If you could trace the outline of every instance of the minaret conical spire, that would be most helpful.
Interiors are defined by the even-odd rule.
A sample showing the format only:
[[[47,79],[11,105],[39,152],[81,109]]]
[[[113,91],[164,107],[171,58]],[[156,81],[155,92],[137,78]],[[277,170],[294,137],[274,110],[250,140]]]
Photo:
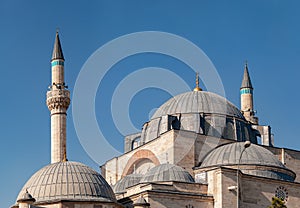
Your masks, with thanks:
[[[250,77],[249,75],[248,66],[247,62],[246,61],[245,65],[243,78],[240,90],[241,102],[241,111],[243,114],[246,120],[252,123],[253,124],[258,124],[258,119],[255,115],[253,99],[253,89]]]
[[[250,77],[249,74],[247,61],[245,64],[243,79],[242,82],[241,89],[244,88],[248,88],[253,89]]]
[[[51,163],[62,162],[67,161],[66,146],[66,128],[67,110],[70,104],[70,93],[65,84],[64,75],[64,59],[60,42],[58,32],[56,32],[56,35],[51,62],[51,84],[47,93],[47,106],[50,111],[51,119]]]
[[[61,45],[59,37],[59,34],[57,30],[56,32],[56,36],[54,45],[53,50],[51,62],[52,61],[56,59],[59,59],[64,60],[64,58]]]

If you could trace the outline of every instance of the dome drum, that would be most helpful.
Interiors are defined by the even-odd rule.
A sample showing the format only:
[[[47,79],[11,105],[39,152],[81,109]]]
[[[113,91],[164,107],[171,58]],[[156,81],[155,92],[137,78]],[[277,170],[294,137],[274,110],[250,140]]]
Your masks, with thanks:
[[[145,143],[155,139],[160,135],[172,129],[189,131],[208,136],[233,140],[244,141],[250,140],[253,143],[257,143],[257,140],[254,131],[248,123],[242,119],[234,117],[223,115],[219,115],[203,113],[181,113],[183,114],[167,115],[153,119],[145,124],[142,131],[141,138],[141,144]]]
[[[202,91],[192,91],[194,92],[189,92],[178,95],[172,98],[158,108],[152,117],[150,121],[144,124],[141,135],[141,145],[155,139],[164,133],[172,129],[189,131],[201,134],[215,137],[240,141],[244,141],[249,140],[253,143],[257,143],[256,135],[254,130],[252,130],[251,126],[245,119],[238,108],[224,98],[214,93]]]

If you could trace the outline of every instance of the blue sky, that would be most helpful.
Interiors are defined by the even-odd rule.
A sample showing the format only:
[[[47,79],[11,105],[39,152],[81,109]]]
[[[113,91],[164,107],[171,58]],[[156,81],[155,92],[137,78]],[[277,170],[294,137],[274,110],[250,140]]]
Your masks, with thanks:
[[[45,104],[45,94],[50,83],[50,61],[56,28],[60,27],[60,35],[65,59],[66,81],[72,91],[79,73],[83,65],[93,52],[109,41],[126,34],[143,31],[163,31],[181,36],[189,40],[202,49],[214,64],[222,80],[226,93],[226,97],[239,107],[239,89],[243,72],[244,61],[248,60],[250,73],[254,89],[255,108],[261,124],[271,124],[276,146],[291,148],[300,150],[300,142],[298,135],[300,111],[296,107],[300,106],[299,87],[300,27],[299,22],[300,16],[298,9],[300,5],[297,1],[288,1],[270,0],[218,2],[214,1],[149,1],[143,0],[113,1],[30,1],[16,1],[1,0],[0,5],[0,23],[1,31],[0,38],[1,79],[0,86],[2,90],[1,102],[0,133],[2,144],[0,148],[1,155],[0,206],[7,207],[13,204],[20,189],[31,175],[50,161],[50,122],[49,112]],[[124,59],[112,67],[99,86],[95,100],[97,119],[110,143],[121,151],[123,147],[122,136],[114,125],[110,112],[111,98],[115,88],[124,77],[140,68],[151,66],[167,68],[177,74],[193,88],[195,76],[194,71],[180,62],[169,57],[152,54],[141,54]],[[139,129],[148,118],[150,110],[157,107],[171,96],[162,90],[152,88],[139,92],[133,99],[129,110],[132,122]],[[74,128],[71,108],[68,112],[68,159],[79,161],[98,170],[98,166],[88,155],[81,146]]]

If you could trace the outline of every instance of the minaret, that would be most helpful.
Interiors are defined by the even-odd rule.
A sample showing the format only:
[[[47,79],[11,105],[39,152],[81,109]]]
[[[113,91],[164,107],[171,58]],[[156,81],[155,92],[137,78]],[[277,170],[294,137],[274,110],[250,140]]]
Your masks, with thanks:
[[[241,103],[241,110],[243,114],[247,121],[251,122],[253,124],[258,124],[258,120],[256,116],[255,118],[255,112],[253,108],[253,89],[251,81],[248,70],[248,65],[246,61],[245,65],[244,74],[242,84],[240,89]]]
[[[54,45],[51,63],[52,79],[52,83],[49,87],[49,91],[47,93],[47,105],[51,115],[51,163],[62,162],[67,160],[66,157],[66,119],[67,115],[66,112],[69,106],[70,102],[70,92],[66,89],[67,87],[64,80],[64,58],[61,46],[58,32],[56,32],[56,37]]]

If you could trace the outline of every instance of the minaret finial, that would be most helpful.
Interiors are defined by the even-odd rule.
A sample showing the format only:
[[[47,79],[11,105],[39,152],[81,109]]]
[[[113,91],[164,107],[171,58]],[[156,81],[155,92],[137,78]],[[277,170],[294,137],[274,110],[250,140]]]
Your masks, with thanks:
[[[193,91],[202,91],[202,90],[199,86],[199,74],[200,73],[196,72],[196,86]]]

